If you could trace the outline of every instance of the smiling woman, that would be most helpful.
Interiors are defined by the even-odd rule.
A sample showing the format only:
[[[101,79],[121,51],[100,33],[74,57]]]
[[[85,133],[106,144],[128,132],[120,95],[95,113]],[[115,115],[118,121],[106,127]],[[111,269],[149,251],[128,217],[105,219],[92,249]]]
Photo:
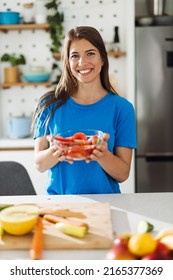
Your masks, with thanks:
[[[103,40],[100,34],[95,28],[88,26],[80,26],[69,31],[65,38],[63,60],[63,68],[62,75],[55,91],[49,92],[42,96],[35,111],[33,125],[34,129],[35,147],[35,164],[37,169],[42,172],[49,170],[49,179],[47,187],[48,194],[76,194],[99,193],[120,193],[119,182],[125,181],[129,175],[133,148],[136,148],[136,141],[135,114],[134,109],[131,103],[118,95],[112,86],[109,80],[109,66],[107,54]],[[84,129],[91,129],[98,130],[103,132],[102,142],[97,145],[87,157],[79,161],[74,161],[65,156],[64,151],[59,145],[54,145],[54,137],[65,131],[74,130],[79,133]]]

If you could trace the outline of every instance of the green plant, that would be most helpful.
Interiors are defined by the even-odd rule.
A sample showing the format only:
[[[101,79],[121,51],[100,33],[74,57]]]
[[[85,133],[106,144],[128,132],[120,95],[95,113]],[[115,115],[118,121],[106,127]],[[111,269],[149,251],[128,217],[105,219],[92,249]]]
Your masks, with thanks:
[[[58,0],[51,0],[53,1],[49,1],[45,6],[51,13],[51,14],[47,16],[47,20],[50,25],[50,36],[52,41],[52,45],[50,49],[52,53],[60,52],[61,43],[63,38],[63,34],[64,28],[63,28],[64,14],[60,12],[59,13],[59,9],[60,1]]]
[[[62,43],[61,44],[64,34],[64,26],[63,28],[64,14],[61,12],[59,12],[59,8],[60,2],[59,0],[51,0],[53,1],[49,1],[45,6],[50,12],[51,13],[47,16],[47,20],[50,26],[49,30],[50,36],[52,43],[50,50],[50,52],[51,50],[53,57],[55,53],[60,53],[60,50]],[[58,73],[56,76],[54,82],[53,80],[53,84],[57,84],[59,81],[61,74],[61,70],[58,63],[55,60],[53,64],[52,63],[52,68],[53,72],[58,71]]]
[[[4,62],[8,62],[12,65],[10,66],[15,66],[22,65],[26,64],[26,61],[24,55],[21,54],[17,56],[15,53],[11,54],[5,53],[5,54],[1,56],[1,61]]]

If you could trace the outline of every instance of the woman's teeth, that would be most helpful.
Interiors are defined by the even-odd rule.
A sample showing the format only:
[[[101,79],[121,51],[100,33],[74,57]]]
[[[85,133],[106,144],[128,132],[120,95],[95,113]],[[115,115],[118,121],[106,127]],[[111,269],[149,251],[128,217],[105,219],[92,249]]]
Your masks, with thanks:
[[[90,70],[92,69],[86,69],[88,70],[83,70],[77,71],[81,74],[86,74],[92,71]]]

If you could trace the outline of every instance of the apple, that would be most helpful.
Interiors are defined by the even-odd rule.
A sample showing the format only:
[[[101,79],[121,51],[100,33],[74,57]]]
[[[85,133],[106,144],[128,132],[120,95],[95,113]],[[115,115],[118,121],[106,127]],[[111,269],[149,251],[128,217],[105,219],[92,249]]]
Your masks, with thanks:
[[[158,241],[156,249],[153,253],[148,254],[143,257],[142,260],[170,260],[171,258],[171,250],[167,247],[169,246],[167,246],[159,241]]]
[[[169,247],[165,244],[160,241],[158,241],[157,248],[156,247],[156,252],[160,254],[165,258],[163,259],[170,259],[171,255],[171,251]]]
[[[128,249],[128,238],[122,236],[118,236],[114,241],[114,244],[112,249],[107,253],[107,257],[105,257],[109,260],[135,260],[136,258]]]

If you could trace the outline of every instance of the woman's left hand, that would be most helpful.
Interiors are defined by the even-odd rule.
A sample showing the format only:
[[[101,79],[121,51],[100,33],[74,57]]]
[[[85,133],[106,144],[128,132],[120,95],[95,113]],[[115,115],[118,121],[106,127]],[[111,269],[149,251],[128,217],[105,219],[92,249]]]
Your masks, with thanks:
[[[110,137],[111,136],[107,133],[104,133],[103,136],[103,140],[102,144],[97,145],[95,149],[94,149],[92,154],[90,155],[89,159],[86,160],[87,164],[88,163],[92,160],[96,160],[96,161],[98,160],[106,154],[108,150],[108,146],[107,142]]]

